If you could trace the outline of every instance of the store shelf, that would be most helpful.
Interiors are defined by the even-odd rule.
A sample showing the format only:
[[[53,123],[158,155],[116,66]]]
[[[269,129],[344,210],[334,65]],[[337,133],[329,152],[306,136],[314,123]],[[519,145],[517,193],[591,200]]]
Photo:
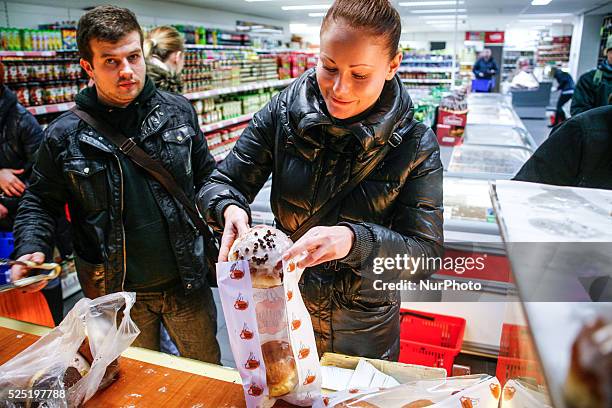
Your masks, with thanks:
[[[57,55],[57,51],[0,51],[0,57],[52,57]]]
[[[401,78],[402,82],[407,83],[421,83],[425,84],[434,83],[451,83],[454,81],[451,79],[421,79],[405,78]]]
[[[233,125],[248,121],[252,119],[254,113],[251,113],[229,119],[201,126],[202,133],[207,133]]]
[[[445,64],[452,64],[452,59],[406,59],[402,61],[402,65],[412,63],[416,63]]]
[[[185,48],[190,49],[200,49],[221,50],[226,49],[230,50],[251,51],[255,51],[255,47],[251,46],[225,45],[199,44],[185,44]]]
[[[401,66],[398,70],[398,72],[412,72],[435,73],[451,73],[457,70],[456,68],[448,67],[417,67]]]
[[[209,145],[209,148],[214,151],[214,150],[226,145],[234,143],[236,143],[239,138],[239,136],[231,139],[229,139],[220,143],[215,144],[213,145]]]
[[[66,111],[70,109],[74,106],[74,102],[66,102],[68,103],[53,104],[49,105],[31,106],[26,108],[31,114],[36,115],[40,115],[54,113],[58,113]]]
[[[221,95],[250,91],[266,88],[283,87],[292,83],[296,78],[289,78],[291,79],[275,80],[251,83],[232,87],[221,88],[198,92],[187,93],[183,95],[188,99],[192,100],[203,99]]]

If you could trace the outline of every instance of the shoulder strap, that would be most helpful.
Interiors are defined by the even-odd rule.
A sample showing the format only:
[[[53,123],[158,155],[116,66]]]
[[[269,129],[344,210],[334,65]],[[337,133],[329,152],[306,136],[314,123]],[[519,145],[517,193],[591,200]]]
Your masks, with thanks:
[[[595,86],[599,86],[599,83],[600,85],[602,79],[603,73],[600,69],[596,69],[596,71],[593,78],[593,82]]]
[[[290,237],[295,242],[300,238],[309,230],[314,227],[334,208],[370,174],[384,158],[391,149],[398,146],[402,141],[402,136],[394,131],[389,140],[374,157],[370,159],[358,173],[346,184],[344,188],[323,205],[322,207],[307,219]]]
[[[133,162],[145,170],[171,194],[175,198],[181,203],[190,218],[196,227],[203,233],[206,241],[213,236],[207,225],[202,219],[195,206],[176,182],[173,177],[163,166],[160,162],[151,158],[145,151],[140,148],[132,138],[128,138],[118,131],[107,124],[98,120],[83,110],[76,106],[71,109],[71,111],[118,147],[120,151],[130,158]]]

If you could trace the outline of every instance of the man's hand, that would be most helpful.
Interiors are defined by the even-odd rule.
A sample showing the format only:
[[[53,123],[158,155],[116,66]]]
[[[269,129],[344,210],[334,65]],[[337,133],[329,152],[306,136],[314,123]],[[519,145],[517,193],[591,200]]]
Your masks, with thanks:
[[[309,254],[296,265],[300,268],[305,268],[315,266],[322,263],[343,258],[347,256],[353,245],[355,237],[353,231],[349,228],[345,226],[341,226],[323,227],[319,226],[311,229],[290,248],[283,256],[283,260],[288,260],[306,252]]]
[[[5,218],[8,214],[8,210],[4,205],[0,204],[0,219],[1,219]]]
[[[27,277],[31,268],[21,265],[13,265],[11,269],[11,281],[15,281]],[[24,255],[17,259],[17,261],[31,261],[39,264],[44,262],[45,258],[44,254],[41,252],[34,252],[36,253],[28,254]],[[22,287],[23,292],[34,292],[38,291],[42,289],[47,285],[48,281],[45,280],[37,283]]]
[[[24,171],[24,169],[0,169],[0,189],[8,196],[15,197],[19,197],[22,195],[26,188],[25,184],[15,175],[21,175]]]
[[[218,262],[227,262],[229,251],[236,238],[244,234],[249,230],[248,215],[243,209],[235,205],[229,205],[224,212],[224,216],[225,224],[220,247]]]

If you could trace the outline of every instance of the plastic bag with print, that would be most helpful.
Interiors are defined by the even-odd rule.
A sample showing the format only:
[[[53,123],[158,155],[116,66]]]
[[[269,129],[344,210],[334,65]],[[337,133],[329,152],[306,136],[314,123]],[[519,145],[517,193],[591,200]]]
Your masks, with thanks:
[[[228,331],[230,344],[236,365],[240,373],[248,407],[272,406],[277,398],[302,406],[322,406],[320,365],[310,317],[299,292],[298,283],[303,270],[297,268],[294,259],[284,263],[281,256],[293,243],[283,232],[268,226],[256,226],[235,241],[230,251],[229,262],[217,264],[217,282]]]
[[[344,408],[417,408],[425,407],[440,408],[497,408],[501,394],[501,387],[497,378],[486,375],[470,375],[472,376],[453,377],[442,379],[428,379],[414,381],[383,390],[350,390],[332,394],[324,398],[324,403],[327,407]]]
[[[135,293],[117,292],[94,299],[83,298],[79,300],[60,324],[33,344],[0,367],[0,407],[11,407],[33,406],[53,408],[81,406],[98,391],[112,384],[120,373],[119,355],[130,345],[140,332],[130,317],[130,311],[135,301]],[[23,402],[10,398],[9,389],[27,390],[30,394],[42,398]]]

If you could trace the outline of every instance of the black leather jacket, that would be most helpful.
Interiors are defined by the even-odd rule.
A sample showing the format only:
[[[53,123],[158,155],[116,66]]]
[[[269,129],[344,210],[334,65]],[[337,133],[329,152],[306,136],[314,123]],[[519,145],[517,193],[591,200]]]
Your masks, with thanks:
[[[15,225],[15,240],[16,256],[41,250],[48,255],[52,247],[54,219],[63,209],[64,203],[68,203],[72,219],[77,266],[80,282],[87,297],[94,297],[123,290],[125,275],[125,245],[122,214],[123,208],[123,176],[118,155],[123,154],[108,141],[71,112],[67,112],[54,121],[48,128],[34,167],[30,185],[20,205]],[[214,160],[208,151],[206,140],[199,129],[197,116],[191,104],[184,97],[157,90],[154,96],[145,102],[150,111],[140,127],[140,146],[154,158],[160,160],[187,194],[195,200],[195,194],[215,167]],[[148,179],[154,196],[166,220],[184,289],[188,292],[204,284],[207,271],[203,254],[203,240],[183,208],[155,181]]]
[[[24,173],[17,176],[23,181],[27,180],[30,174],[35,154],[43,138],[43,131],[34,117],[18,102],[15,94],[5,86],[0,99],[0,169],[25,169]],[[0,197],[0,203],[4,205],[11,210],[16,210],[19,198],[13,197]]]
[[[341,222],[353,229],[356,237],[354,246],[346,258],[306,270],[301,281],[301,292],[312,319],[320,353],[327,351],[378,358],[397,359],[399,352],[399,321],[400,294],[396,291],[374,289],[373,280],[394,281],[401,279],[420,279],[435,271],[422,269],[413,274],[403,269],[391,269],[379,275],[373,273],[374,258],[407,254],[411,256],[440,256],[443,250],[442,179],[443,172],[436,135],[427,127],[413,120],[409,95],[397,77],[387,82],[377,103],[360,121],[347,125],[333,120],[327,112],[317,84],[314,70],[310,70],[272,100],[263,110],[256,114],[231,153],[219,166],[199,194],[198,203],[209,224],[221,228],[223,210],[230,204],[236,204],[248,211],[249,205],[272,172],[271,206],[278,227],[288,233],[292,233],[349,181],[389,139],[393,132],[399,133],[403,140],[361,184],[353,190],[340,206],[322,221],[320,225],[335,225]]]

